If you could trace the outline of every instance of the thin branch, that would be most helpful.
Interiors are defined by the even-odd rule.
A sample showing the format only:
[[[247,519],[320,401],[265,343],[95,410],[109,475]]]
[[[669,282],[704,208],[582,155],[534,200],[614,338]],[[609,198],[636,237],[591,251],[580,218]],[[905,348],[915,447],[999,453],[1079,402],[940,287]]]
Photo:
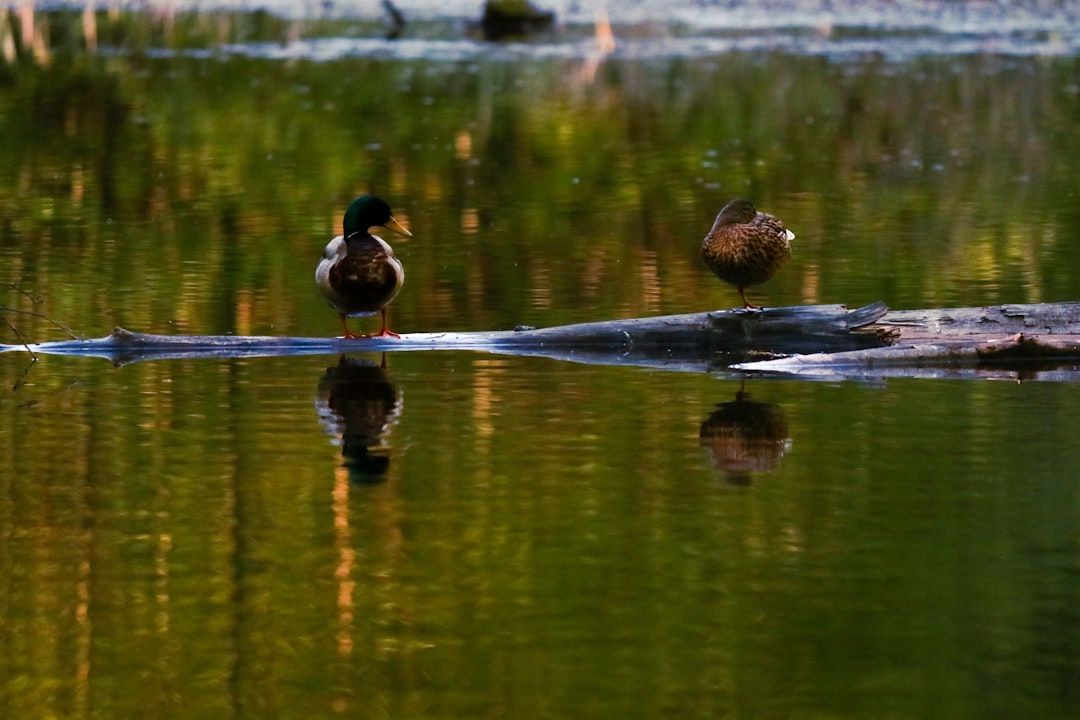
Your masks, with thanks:
[[[43,302],[43,298],[19,287],[19,286],[14,283],[8,282],[3,283],[3,284],[27,298],[35,304],[40,304]]]
[[[12,387],[12,392],[17,391],[21,386],[25,384],[29,371],[38,361],[38,356],[31,348],[15,325],[8,320],[1,312],[0,317],[16,336],[24,348],[30,355],[31,361]]]
[[[21,333],[15,325],[8,320],[6,316],[0,313],[0,317],[9,328],[15,335],[19,342],[36,362],[37,357]]]
[[[18,391],[27,382],[27,378],[31,369],[35,366],[38,361],[38,357],[33,356],[25,369],[16,382],[12,387],[12,392]]]
[[[5,312],[10,312],[33,316],[44,320],[64,332],[71,338],[77,340],[84,339],[68,327],[39,311],[24,310],[16,308],[6,307],[0,307],[0,313]],[[22,336],[15,327],[4,317],[5,321],[21,340]]]
[[[11,331],[30,357],[30,362],[12,388],[12,391],[16,391],[26,383],[29,372],[40,359],[16,325],[10,321],[4,313],[6,312],[23,314],[42,319],[64,332],[73,339],[77,340],[82,339],[68,327],[39,311],[25,310],[3,306],[0,306],[0,318]],[[26,290],[11,282],[4,282],[3,285],[29,300],[32,304],[39,305],[44,302],[43,297]]]

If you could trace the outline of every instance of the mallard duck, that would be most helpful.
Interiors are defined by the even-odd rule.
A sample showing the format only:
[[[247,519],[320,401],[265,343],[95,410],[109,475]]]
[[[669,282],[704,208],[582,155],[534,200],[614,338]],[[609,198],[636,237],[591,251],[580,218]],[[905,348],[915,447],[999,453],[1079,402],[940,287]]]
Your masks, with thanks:
[[[382,227],[409,238],[412,234],[394,219],[389,205],[382,199],[372,194],[355,198],[344,215],[343,235],[333,238],[326,247],[316,271],[316,282],[329,304],[340,313],[345,338],[401,337],[388,329],[386,308],[399,292],[405,278],[402,265],[387,242],[369,232],[369,228]],[[377,312],[381,312],[382,328],[376,335],[356,335],[348,329],[347,317],[368,316]]]
[[[791,256],[790,242],[795,236],[778,218],[772,215],[758,212],[753,203],[745,199],[733,199],[721,210],[704,240],[701,249],[704,262],[719,278],[737,287],[746,309],[762,309],[748,302],[745,293],[746,288],[764,283],[772,277]]]

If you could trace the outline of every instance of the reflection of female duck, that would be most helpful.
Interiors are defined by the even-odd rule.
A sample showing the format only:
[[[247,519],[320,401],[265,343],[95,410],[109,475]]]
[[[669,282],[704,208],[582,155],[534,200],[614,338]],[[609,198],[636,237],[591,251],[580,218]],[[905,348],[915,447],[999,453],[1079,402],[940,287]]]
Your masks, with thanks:
[[[370,337],[354,334],[348,330],[347,317],[368,316],[380,311],[382,318],[382,327],[377,337],[399,336],[388,329],[386,308],[399,292],[404,280],[403,268],[389,244],[368,232],[371,227],[382,227],[410,238],[412,234],[395,220],[387,203],[377,196],[365,195],[353,201],[344,215],[343,234],[332,239],[325,249],[316,271],[317,284],[330,305],[339,311],[346,338]]]
[[[765,283],[791,256],[790,241],[795,237],[776,216],[758,212],[750,200],[734,199],[720,211],[702,245],[703,261],[719,278],[737,287],[746,309],[761,309],[748,302],[745,293],[745,288]]]
[[[341,438],[342,455],[351,480],[361,484],[373,484],[384,481],[390,465],[391,449],[387,443],[387,436],[400,415],[402,404],[398,390],[383,368],[369,361],[343,358],[337,366],[328,368],[319,383],[319,392],[316,405],[320,418],[328,432]]]
[[[699,435],[701,444],[711,457],[714,468],[725,473],[729,482],[735,485],[750,485],[752,472],[775,471],[789,446],[788,427],[781,407],[774,404],[754,402],[747,399],[748,395],[741,389],[733,402],[723,403],[702,423]]]

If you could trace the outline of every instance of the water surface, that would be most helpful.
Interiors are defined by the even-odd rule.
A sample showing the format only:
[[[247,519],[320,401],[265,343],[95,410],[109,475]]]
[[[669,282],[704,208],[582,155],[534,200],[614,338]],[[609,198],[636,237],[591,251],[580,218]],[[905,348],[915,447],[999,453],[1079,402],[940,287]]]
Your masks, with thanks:
[[[811,383],[443,352],[336,357],[146,362],[115,369],[100,359],[0,357],[0,705],[9,716],[154,717],[1071,717],[1080,710],[1080,485],[1080,396],[1074,383],[915,381]],[[832,53],[774,47],[593,55],[470,42],[467,56],[343,52],[279,57],[254,40],[205,51],[162,44],[145,52],[115,48],[3,65],[0,93],[0,283],[2,315],[31,341],[65,337],[50,318],[87,337],[119,325],[142,332],[331,335],[340,327],[313,287],[313,266],[351,197],[370,190],[386,196],[416,237],[396,244],[409,278],[390,315],[397,331],[496,329],[729,307],[738,297],[700,265],[698,246],[719,207],[736,193],[781,216],[798,235],[792,262],[753,296],[769,305],[885,301],[895,308],[1075,300],[1080,293],[1076,55],[1002,52]],[[355,48],[356,32],[319,41]]]

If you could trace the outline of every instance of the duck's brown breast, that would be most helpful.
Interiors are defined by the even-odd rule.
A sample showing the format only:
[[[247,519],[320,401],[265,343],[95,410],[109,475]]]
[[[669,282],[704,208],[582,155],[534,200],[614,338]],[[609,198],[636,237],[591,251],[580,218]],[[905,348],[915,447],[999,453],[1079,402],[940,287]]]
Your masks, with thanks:
[[[396,295],[400,288],[403,277],[400,264],[387,244],[374,237],[357,240],[349,239],[347,256],[329,269],[329,282],[337,296],[335,304],[345,314],[376,312],[386,306]]]
[[[702,246],[702,256],[705,263],[720,279],[741,288],[757,285],[769,280],[791,256],[790,234],[779,219],[771,215],[760,213],[751,222],[715,227],[704,240]]]

